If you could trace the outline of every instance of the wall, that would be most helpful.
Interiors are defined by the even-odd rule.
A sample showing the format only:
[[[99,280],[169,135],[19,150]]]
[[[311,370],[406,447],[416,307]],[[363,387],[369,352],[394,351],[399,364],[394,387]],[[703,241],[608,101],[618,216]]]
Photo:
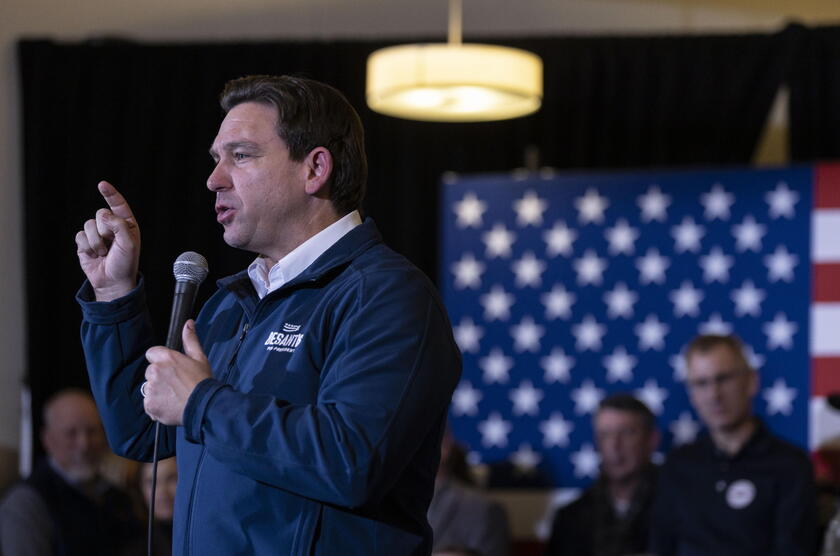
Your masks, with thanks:
[[[96,36],[118,36],[142,40],[206,40],[442,36],[446,30],[447,6],[445,0],[419,2],[412,0],[236,0],[148,0],[127,2],[123,0],[1,0],[0,11],[0,205],[0,296],[0,352],[5,355],[0,375],[0,488],[9,479],[8,469],[13,469],[19,442],[19,386],[25,368],[24,305],[25,281],[23,274],[22,218],[19,81],[14,42],[22,37],[47,37],[72,41]],[[486,35],[532,35],[726,32],[775,30],[792,18],[814,24],[840,21],[840,4],[833,0],[798,0],[792,8],[788,0],[562,0],[464,0],[464,39]],[[55,249],[73,249],[73,238],[57,237]],[[43,295],[47,292],[27,292],[31,295]]]

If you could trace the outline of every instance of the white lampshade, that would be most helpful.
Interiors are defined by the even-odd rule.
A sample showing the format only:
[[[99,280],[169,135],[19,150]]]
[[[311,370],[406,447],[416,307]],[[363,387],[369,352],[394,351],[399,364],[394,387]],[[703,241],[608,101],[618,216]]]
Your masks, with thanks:
[[[480,44],[431,43],[402,45],[380,49],[371,54],[367,62],[367,102],[372,110],[388,115],[407,119],[431,121],[464,122],[503,120],[531,114],[540,108],[542,96],[542,60],[537,56],[524,50],[499,46]]]

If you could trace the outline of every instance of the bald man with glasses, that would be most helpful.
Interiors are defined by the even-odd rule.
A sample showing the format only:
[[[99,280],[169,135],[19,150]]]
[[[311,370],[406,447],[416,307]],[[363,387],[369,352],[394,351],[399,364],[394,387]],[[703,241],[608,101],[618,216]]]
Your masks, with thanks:
[[[655,505],[651,547],[656,556],[731,556],[809,555],[814,553],[816,537],[815,494],[810,460],[802,450],[774,436],[753,413],[753,400],[759,388],[758,374],[748,363],[740,340],[733,336],[700,335],[686,347],[686,384],[691,404],[707,429],[696,441],[672,451],[662,469]],[[801,368],[790,372],[806,372]]]

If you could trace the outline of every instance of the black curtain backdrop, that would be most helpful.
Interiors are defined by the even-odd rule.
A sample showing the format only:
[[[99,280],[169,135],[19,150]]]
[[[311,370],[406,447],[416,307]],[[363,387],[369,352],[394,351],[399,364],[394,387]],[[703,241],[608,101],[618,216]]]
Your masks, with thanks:
[[[788,69],[792,39],[804,31],[793,27],[777,34],[725,36],[508,39],[488,42],[520,47],[538,53],[545,63],[544,107],[534,116],[503,122],[463,124],[417,123],[371,113],[364,103],[365,60],[373,50],[403,41],[282,42],[211,44],[147,44],[109,40],[69,43],[26,39],[19,43],[23,106],[25,230],[28,324],[28,373],[37,428],[43,399],[61,387],[88,384],[79,342],[80,312],[73,297],[83,278],[75,254],[74,235],[102,204],[95,186],[100,179],[109,179],[126,195],[139,221],[143,237],[142,265],[153,317],[164,334],[172,292],[171,264],[179,253],[194,249],[209,258],[211,274],[200,295],[209,296],[215,279],[242,269],[254,256],[225,247],[213,211],[213,197],[204,186],[212,165],[207,152],[222,116],[216,97],[227,80],[247,74],[300,74],[330,83],[345,93],[364,121],[371,174],[364,212],[376,220],[387,241],[435,279],[437,275],[439,184],[443,172],[498,172],[522,166],[525,149],[537,147],[541,164],[561,169],[594,169],[749,164],[772,100]]]
[[[797,161],[808,161],[840,157],[840,26],[807,29],[801,26],[790,28],[790,34],[796,37],[794,43],[795,53],[788,80],[790,85],[791,159]]]

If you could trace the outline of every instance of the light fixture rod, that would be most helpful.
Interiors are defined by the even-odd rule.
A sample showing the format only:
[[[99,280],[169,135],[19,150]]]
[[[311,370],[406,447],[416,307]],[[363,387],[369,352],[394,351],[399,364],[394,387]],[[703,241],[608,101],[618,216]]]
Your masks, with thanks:
[[[448,38],[448,43],[451,45],[460,45],[462,42],[462,0],[449,0],[449,15]]]

